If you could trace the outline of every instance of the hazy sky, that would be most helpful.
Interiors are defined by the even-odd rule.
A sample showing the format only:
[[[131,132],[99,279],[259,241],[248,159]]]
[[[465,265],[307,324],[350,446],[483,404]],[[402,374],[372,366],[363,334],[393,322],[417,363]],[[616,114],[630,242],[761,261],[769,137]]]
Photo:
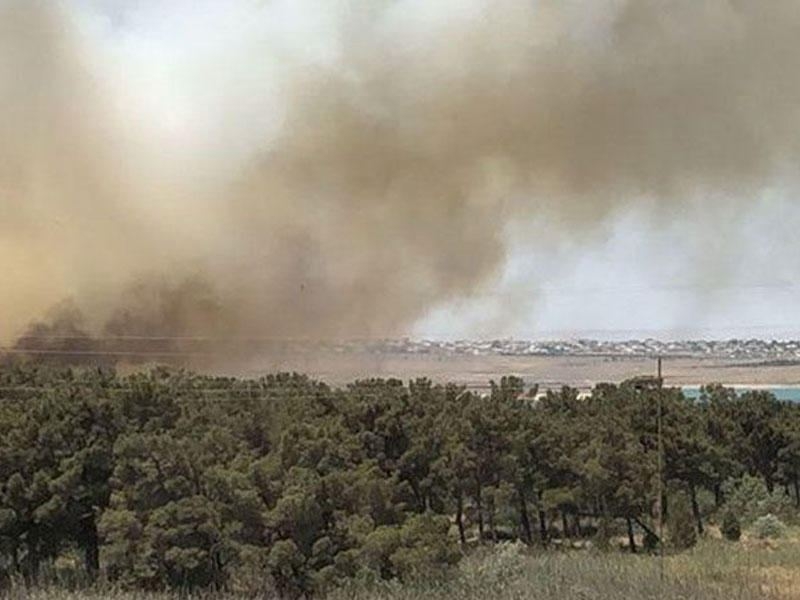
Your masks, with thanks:
[[[482,297],[441,308],[418,325],[418,332],[436,336],[457,336],[467,331],[541,338],[580,336],[623,339],[645,336],[665,338],[800,337],[800,275],[796,254],[800,215],[797,205],[782,194],[765,193],[763,199],[747,212],[737,213],[721,210],[712,215],[696,207],[668,220],[654,221],[651,215],[631,211],[621,215],[594,236],[575,241],[548,238],[547,223],[519,224],[504,271]],[[505,327],[503,315],[510,311],[517,315],[512,328]],[[542,235],[547,242],[529,241]],[[698,272],[698,262],[710,265]],[[710,217],[717,227],[707,227]],[[720,243],[721,238],[735,243]]]
[[[670,210],[662,210],[652,195],[626,199],[587,218],[597,221],[591,226],[573,226],[559,210],[533,211],[505,221],[498,236],[503,240],[501,266],[472,285],[441,289],[427,311],[422,309],[410,333],[439,337],[542,337],[571,336],[614,337],[649,334],[660,337],[800,336],[800,263],[797,258],[800,213],[793,188],[777,179],[750,177],[744,186],[709,192],[719,196],[712,201],[696,190]],[[334,60],[349,4],[357,13],[359,3],[337,2],[337,10],[314,10],[315,2],[194,0],[64,0],[101,71],[114,80],[122,113],[137,123],[131,144],[157,142],[160,159],[167,180],[181,170],[182,160],[197,178],[205,177],[204,160],[214,164],[214,173],[235,172],[254,147],[277,131],[284,109],[275,91],[285,75],[275,53],[285,52],[292,60],[324,65]],[[589,40],[576,45],[601,44],[607,15],[600,9],[587,10],[588,2],[566,2],[564,20],[576,29],[569,36]],[[424,29],[441,15],[421,2],[404,2],[421,13],[417,21],[394,18],[405,30]],[[446,3],[454,15],[484,5],[480,0],[452,1]],[[270,3],[269,18],[250,19],[255,9]],[[607,193],[636,194],[626,184],[608,186]],[[712,180],[734,164],[734,159],[721,170],[711,168]],[[576,167],[576,175],[585,176],[593,170]],[[669,135],[669,129],[654,128],[654,135]],[[625,6],[623,0],[595,6]],[[231,103],[230,89],[236,89],[235,105]],[[668,193],[681,193],[680,180],[676,186]],[[490,49],[502,57],[503,47]],[[505,9],[520,3],[505,1]],[[719,7],[721,18],[731,17]],[[566,60],[565,72],[574,67]]]

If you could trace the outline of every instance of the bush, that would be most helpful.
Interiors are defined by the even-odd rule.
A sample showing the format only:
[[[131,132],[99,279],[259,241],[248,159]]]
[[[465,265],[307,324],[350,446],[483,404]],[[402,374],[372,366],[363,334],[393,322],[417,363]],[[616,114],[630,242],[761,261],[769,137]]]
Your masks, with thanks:
[[[774,538],[781,537],[785,531],[786,527],[782,521],[779,518],[772,514],[767,514],[757,519],[753,525],[753,532],[755,536],[761,539]]]
[[[690,548],[696,544],[697,540],[697,533],[695,529],[695,524],[689,500],[686,495],[681,493],[673,497],[669,505],[669,511],[667,520],[667,524],[669,535],[669,541],[672,547],[678,550],[684,550]]]
[[[741,536],[741,527],[738,519],[732,510],[728,510],[724,513],[721,528],[721,532],[724,538],[730,541],[738,541]]]

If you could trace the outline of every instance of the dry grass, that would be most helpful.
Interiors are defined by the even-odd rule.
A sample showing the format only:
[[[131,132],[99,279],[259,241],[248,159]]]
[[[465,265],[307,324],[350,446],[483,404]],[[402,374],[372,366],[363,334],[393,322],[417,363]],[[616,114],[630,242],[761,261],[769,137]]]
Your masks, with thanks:
[[[538,552],[511,545],[483,549],[464,559],[452,577],[436,582],[355,584],[331,594],[329,600],[417,600],[433,598],[444,600],[520,600],[524,599],[545,600],[659,600],[676,598],[706,600],[784,600],[800,597],[800,530],[793,530],[783,539],[768,542],[744,538],[740,543],[730,543],[710,536],[691,551],[665,559],[663,580],[660,576],[658,560],[651,556],[633,556],[622,553],[603,554],[586,551]],[[0,595],[5,600],[170,600],[176,596],[129,592],[108,589],[89,592],[71,592],[60,590],[28,590],[17,587]],[[214,600],[244,600],[247,596],[216,596]],[[207,595],[194,598],[212,598]]]
[[[298,371],[335,385],[345,385],[354,379],[368,377],[396,377],[405,380],[421,377],[427,377],[439,382],[448,381],[470,385],[485,386],[490,379],[499,379],[502,375],[514,374],[532,382],[537,382],[545,389],[568,385],[584,389],[599,381],[618,382],[634,376],[653,372],[653,361],[646,357],[559,356],[479,356],[413,355],[397,353],[336,353],[319,351],[290,353],[269,357],[261,357],[250,365],[229,373],[237,375],[259,375],[265,372]],[[724,382],[729,385],[793,384],[800,380],[800,364],[773,365],[766,369],[759,361],[676,357],[669,359],[665,373],[667,385],[705,384],[711,382]]]

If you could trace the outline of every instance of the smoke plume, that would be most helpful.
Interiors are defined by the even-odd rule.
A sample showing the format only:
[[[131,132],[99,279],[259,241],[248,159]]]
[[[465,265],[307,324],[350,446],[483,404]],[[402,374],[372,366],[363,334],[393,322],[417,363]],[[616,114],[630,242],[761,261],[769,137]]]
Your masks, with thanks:
[[[66,297],[81,311],[86,332],[108,336],[331,338],[393,335],[404,331],[434,305],[475,292],[503,265],[507,224],[542,215],[572,237],[634,203],[650,202],[656,211],[675,211],[690,201],[729,202],[732,210],[766,186],[795,186],[800,147],[800,12],[793,1],[694,0],[603,0],[591,3],[559,0],[390,0],[379,2],[245,0],[189,3],[162,22],[163,38],[146,29],[144,13],[163,3],[119,4],[115,21],[91,19],[75,3],[40,0],[0,0],[0,274],[0,338],[16,335]]]

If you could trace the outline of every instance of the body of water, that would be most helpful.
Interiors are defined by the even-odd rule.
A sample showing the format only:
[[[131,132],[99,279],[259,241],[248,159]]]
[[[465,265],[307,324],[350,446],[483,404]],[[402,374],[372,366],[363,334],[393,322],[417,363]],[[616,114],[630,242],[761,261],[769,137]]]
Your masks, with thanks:
[[[757,390],[768,391],[774,394],[778,400],[796,402],[800,402],[800,386],[759,386],[755,387],[739,386],[733,386],[738,393],[753,390]],[[700,386],[683,386],[682,391],[687,398],[698,398],[700,393]]]

